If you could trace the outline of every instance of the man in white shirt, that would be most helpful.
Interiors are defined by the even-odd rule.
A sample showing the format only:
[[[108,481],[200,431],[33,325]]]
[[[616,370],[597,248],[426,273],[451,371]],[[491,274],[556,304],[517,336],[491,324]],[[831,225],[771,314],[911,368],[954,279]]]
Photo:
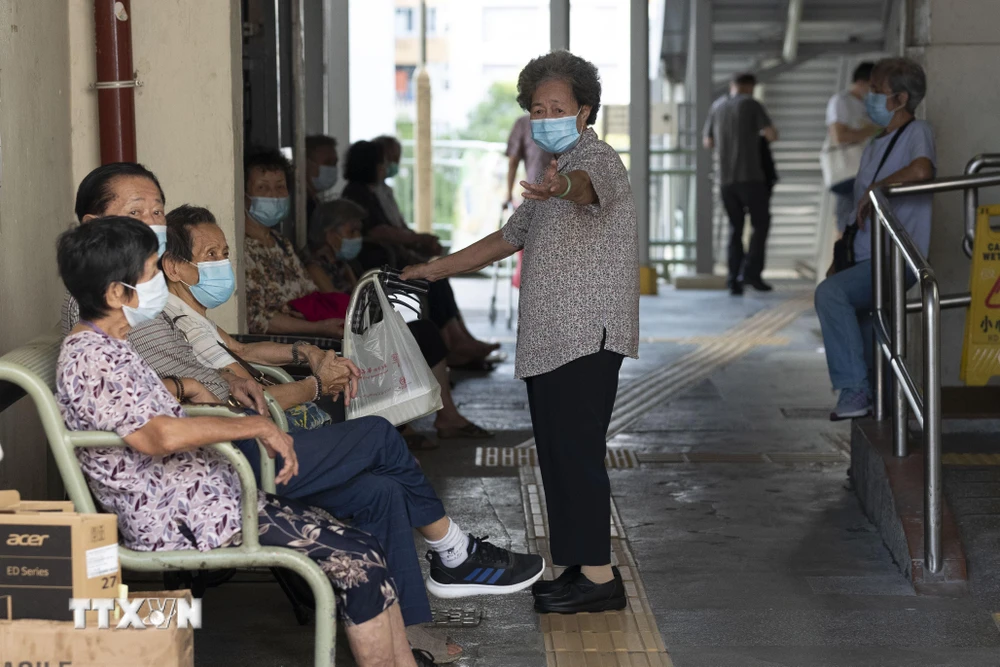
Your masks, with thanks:
[[[863,62],[854,69],[851,87],[832,96],[827,105],[826,122],[828,129],[828,137],[825,143],[824,150],[832,146],[865,143],[879,130],[869,119],[866,110],[865,99],[870,89],[870,79],[874,64],[870,62]],[[842,233],[851,222],[854,214],[853,189],[853,178],[834,184],[831,188],[836,198],[838,231]]]

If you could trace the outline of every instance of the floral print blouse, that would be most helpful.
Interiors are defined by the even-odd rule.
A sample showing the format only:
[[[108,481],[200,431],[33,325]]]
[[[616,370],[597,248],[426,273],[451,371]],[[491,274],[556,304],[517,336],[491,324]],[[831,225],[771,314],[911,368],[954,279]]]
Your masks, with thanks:
[[[229,544],[240,533],[240,483],[235,470],[224,457],[207,448],[161,456],[149,456],[127,446],[77,449],[77,456],[94,496],[105,511],[117,514],[120,534],[126,547],[140,551],[191,549],[208,550]],[[156,416],[185,417],[184,411],[152,370],[127,342],[96,331],[85,331],[65,337],[57,364],[57,401],[67,428],[72,431],[90,430],[111,431],[124,438],[140,429]]]
[[[270,232],[277,243],[271,248],[249,236],[245,236],[244,259],[246,270],[246,293],[248,326],[251,334],[266,334],[271,318],[280,313],[291,314],[288,302],[319,290],[306,271],[290,241],[276,233]]]

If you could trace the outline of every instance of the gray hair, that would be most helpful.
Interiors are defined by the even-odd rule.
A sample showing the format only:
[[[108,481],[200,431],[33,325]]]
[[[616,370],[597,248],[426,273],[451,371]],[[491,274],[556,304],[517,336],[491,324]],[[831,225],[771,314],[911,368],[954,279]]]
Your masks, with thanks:
[[[908,98],[906,110],[912,114],[926,96],[926,76],[922,67],[913,60],[906,58],[885,58],[876,64],[871,76],[872,81],[883,80],[887,83],[889,90],[895,94],[908,93]]]
[[[367,211],[361,206],[350,200],[342,198],[320,204],[313,213],[309,221],[308,240],[314,248],[323,246],[326,241],[326,232],[331,229],[335,230],[350,221],[356,220],[361,221],[367,216]]]
[[[519,74],[517,86],[517,102],[525,111],[529,111],[535,90],[541,83],[551,80],[562,80],[570,85],[575,99],[580,106],[588,105],[592,108],[585,123],[592,125],[596,122],[597,114],[600,107],[601,89],[600,77],[597,68],[591,63],[565,50],[558,50],[531,60]]]

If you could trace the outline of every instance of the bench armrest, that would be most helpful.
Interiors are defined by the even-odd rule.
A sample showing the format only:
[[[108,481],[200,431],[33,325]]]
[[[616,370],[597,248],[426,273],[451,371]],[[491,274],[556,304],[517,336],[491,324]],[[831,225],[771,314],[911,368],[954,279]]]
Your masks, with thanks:
[[[275,478],[276,474],[275,465],[275,460],[270,457],[266,449],[258,443],[258,447],[260,451],[260,467],[261,487],[265,492],[275,494],[276,490]],[[183,407],[189,416],[244,417],[242,413],[234,412],[228,407],[217,405],[193,405]],[[286,416],[278,403],[266,390],[264,394],[268,405],[269,414],[275,422],[277,426],[287,433],[289,429]]]
[[[245,546],[252,548],[259,546],[258,533],[258,499],[257,487],[252,468],[241,452],[230,442],[210,444],[209,447],[220,454],[232,464],[240,480],[241,488],[242,541]],[[128,446],[116,433],[95,431],[70,432],[70,440],[75,448]]]
[[[291,334],[236,334],[231,337],[241,343],[272,342],[291,345],[297,341],[302,341],[316,346],[322,349],[340,351],[342,347],[342,341],[337,339],[322,337],[316,337]]]
[[[287,372],[283,368],[258,364],[250,364],[256,369],[279,384],[284,384],[294,382],[294,378]]]

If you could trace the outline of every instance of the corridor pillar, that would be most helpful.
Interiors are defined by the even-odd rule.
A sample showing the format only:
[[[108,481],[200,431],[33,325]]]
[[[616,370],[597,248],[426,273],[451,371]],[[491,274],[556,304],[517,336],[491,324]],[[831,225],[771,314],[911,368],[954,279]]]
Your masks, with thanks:
[[[712,275],[714,271],[713,232],[713,185],[711,179],[713,167],[713,153],[702,146],[701,129],[711,109],[712,99],[712,6],[710,0],[690,0],[691,35],[689,41],[689,58],[687,99],[692,102],[693,116],[690,123],[696,155],[694,211],[696,223],[696,273],[703,275]]]
[[[655,268],[650,266],[649,240],[650,224],[650,92],[649,69],[649,9],[648,0],[630,0],[630,98],[629,121],[630,143],[630,177],[637,217],[640,293],[644,295],[655,295],[657,291],[657,277]]]

